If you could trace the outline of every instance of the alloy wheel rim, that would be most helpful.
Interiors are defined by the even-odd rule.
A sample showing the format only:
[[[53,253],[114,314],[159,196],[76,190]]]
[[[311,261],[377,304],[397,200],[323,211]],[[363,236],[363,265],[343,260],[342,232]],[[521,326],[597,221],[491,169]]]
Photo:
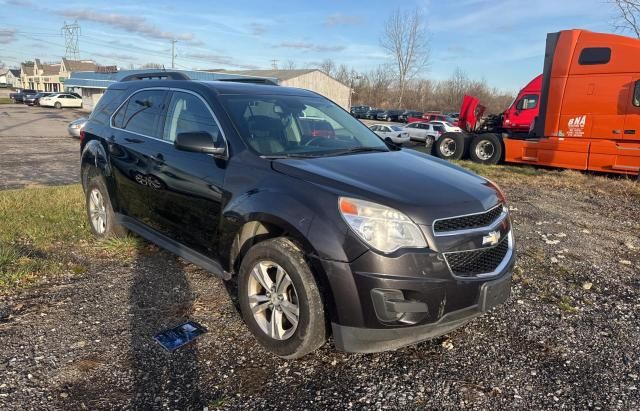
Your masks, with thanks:
[[[485,161],[490,159],[494,155],[495,151],[495,147],[494,147],[493,143],[487,140],[483,140],[476,146],[475,151],[476,156],[481,160]]]
[[[106,232],[107,222],[107,216],[106,209],[103,197],[101,193],[98,189],[93,189],[89,195],[89,209],[90,221],[95,231],[99,234],[103,234]]]
[[[248,279],[248,298],[253,317],[263,332],[271,338],[277,340],[285,340],[291,337],[296,331],[299,320],[299,302],[296,290],[288,273],[279,265],[271,261],[260,261],[253,268]]]
[[[451,156],[455,153],[456,149],[456,141],[451,138],[445,138],[441,143],[441,151],[446,157],[450,157]]]

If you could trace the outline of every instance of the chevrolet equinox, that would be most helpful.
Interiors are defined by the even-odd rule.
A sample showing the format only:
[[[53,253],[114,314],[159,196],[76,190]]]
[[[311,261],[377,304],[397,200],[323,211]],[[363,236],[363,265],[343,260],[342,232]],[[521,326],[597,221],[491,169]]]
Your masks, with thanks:
[[[131,231],[226,280],[236,280],[240,310],[247,327],[265,349],[283,358],[298,358],[322,346],[332,334],[337,348],[351,352],[374,352],[406,346],[447,333],[505,301],[509,295],[515,253],[509,213],[501,190],[492,182],[445,161],[383,140],[335,103],[311,91],[243,81],[194,81],[180,73],[168,72],[161,80],[136,76],[111,84],[93,111],[81,135],[81,172],[89,224],[96,237],[121,236]]]

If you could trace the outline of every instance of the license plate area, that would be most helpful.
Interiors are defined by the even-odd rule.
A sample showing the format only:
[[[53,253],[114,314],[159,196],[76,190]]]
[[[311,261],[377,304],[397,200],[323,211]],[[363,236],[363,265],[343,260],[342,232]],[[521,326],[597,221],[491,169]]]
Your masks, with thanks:
[[[511,277],[510,275],[505,278],[494,281],[488,282],[482,285],[479,300],[479,307],[482,312],[485,312],[506,301],[510,295],[511,291]]]

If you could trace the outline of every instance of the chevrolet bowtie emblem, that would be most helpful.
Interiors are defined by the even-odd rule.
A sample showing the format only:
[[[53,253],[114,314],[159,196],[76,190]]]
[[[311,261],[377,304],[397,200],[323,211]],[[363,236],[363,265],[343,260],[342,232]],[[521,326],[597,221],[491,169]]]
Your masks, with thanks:
[[[501,237],[501,233],[498,231],[493,231],[482,237],[483,238],[482,243],[483,246],[487,245],[492,246],[497,245]]]

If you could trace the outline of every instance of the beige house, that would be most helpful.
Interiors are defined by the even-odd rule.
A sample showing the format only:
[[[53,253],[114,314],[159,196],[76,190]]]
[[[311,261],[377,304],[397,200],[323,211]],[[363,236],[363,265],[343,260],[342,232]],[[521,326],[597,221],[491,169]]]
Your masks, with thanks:
[[[72,72],[77,71],[96,71],[97,65],[93,60],[70,60],[62,57],[61,63],[52,64],[42,63],[39,59],[35,59],[35,62],[29,62],[21,64],[20,77],[20,87],[28,89],[33,89],[46,92],[60,92],[64,91],[64,81],[70,77]]]
[[[35,63],[33,68],[35,89],[39,91],[50,92],[58,92],[63,90],[59,76],[61,64],[51,64],[41,63],[40,59],[35,59]]]
[[[20,76],[20,87],[26,89],[35,89],[34,72],[34,63],[32,62],[21,63]]]
[[[212,70],[208,71],[223,72],[228,72],[251,76],[262,77],[276,78],[282,86],[302,88],[316,92],[328,98],[347,110],[350,110],[351,96],[352,91],[349,86],[337,80],[318,69],[295,69],[293,70],[242,70],[236,71]]]

